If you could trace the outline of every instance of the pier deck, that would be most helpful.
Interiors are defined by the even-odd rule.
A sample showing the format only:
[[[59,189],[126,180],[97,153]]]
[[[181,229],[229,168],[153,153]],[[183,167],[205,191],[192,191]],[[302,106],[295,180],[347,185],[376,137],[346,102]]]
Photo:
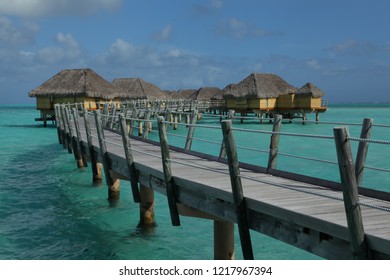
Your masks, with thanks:
[[[357,255],[351,243],[351,230],[348,226],[342,191],[327,187],[325,180],[305,179],[301,181],[300,176],[279,176],[268,174],[262,170],[241,165],[239,171],[245,203],[246,225],[252,230],[265,234],[328,259],[353,259]],[[170,164],[176,204],[179,214],[239,223],[238,209],[233,196],[228,162],[215,157],[172,147],[170,147]],[[364,229],[364,241],[368,248],[367,257],[374,259],[390,259],[390,202],[386,199],[359,195],[359,203]],[[135,137],[131,137],[131,150],[139,184],[167,196],[167,190],[162,162],[161,143]],[[104,134],[110,171],[113,177],[130,181],[130,173],[124,150],[122,136],[119,132],[105,128]],[[93,140],[93,149],[97,162],[103,162],[95,121],[90,121]],[[81,140],[81,151],[87,159],[91,158],[84,121],[79,121]]]

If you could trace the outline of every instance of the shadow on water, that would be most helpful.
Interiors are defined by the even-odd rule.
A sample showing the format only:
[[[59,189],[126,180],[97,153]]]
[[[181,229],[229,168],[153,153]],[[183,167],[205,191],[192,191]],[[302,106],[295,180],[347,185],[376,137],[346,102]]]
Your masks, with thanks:
[[[44,128],[51,129],[56,128],[56,125],[54,124],[47,124],[47,128],[46,126],[45,128],[43,124],[2,124],[4,125],[0,125],[0,127],[17,128]]]

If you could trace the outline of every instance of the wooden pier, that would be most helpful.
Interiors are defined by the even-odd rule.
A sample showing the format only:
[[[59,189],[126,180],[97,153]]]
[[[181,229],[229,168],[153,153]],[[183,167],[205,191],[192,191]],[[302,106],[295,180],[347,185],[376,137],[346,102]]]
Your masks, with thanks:
[[[192,151],[191,146],[196,120],[194,112],[188,122],[188,134],[184,148],[169,146],[167,131],[170,121],[167,116],[154,115],[158,121],[159,141],[147,140],[145,134],[151,128],[144,124],[151,121],[153,113],[140,120],[136,114],[125,112],[118,115],[98,111],[90,112],[57,104],[55,108],[59,140],[65,149],[74,154],[78,167],[82,168],[91,165],[94,181],[102,180],[102,170],[108,187],[108,197],[112,200],[119,199],[120,180],[130,181],[129,185],[122,183],[121,187],[131,187],[134,201],[140,203],[140,225],[145,226],[154,225],[154,192],[166,194],[172,225],[179,226],[182,215],[214,220],[214,259],[234,259],[234,223],[238,226],[242,251],[245,259],[253,259],[250,229],[272,237],[327,259],[390,259],[390,194],[360,187],[367,153],[372,122],[368,118],[363,126],[356,164],[352,159],[350,144],[352,140],[346,127],[334,127],[334,139],[340,173],[340,183],[277,170],[279,138],[284,136],[280,130],[281,116],[277,115],[273,121],[273,129],[270,133],[269,155],[268,166],[255,166],[238,162],[234,136],[235,130],[230,119],[221,121],[220,132],[223,136],[220,155],[214,156]],[[144,127],[143,137],[134,136],[133,129]],[[380,144],[390,144],[382,140]]]

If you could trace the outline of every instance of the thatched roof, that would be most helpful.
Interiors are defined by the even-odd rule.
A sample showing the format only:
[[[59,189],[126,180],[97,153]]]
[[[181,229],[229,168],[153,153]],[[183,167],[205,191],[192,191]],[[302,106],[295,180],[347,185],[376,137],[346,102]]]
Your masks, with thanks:
[[[297,90],[297,94],[310,95],[314,97],[322,97],[324,96],[324,92],[317,87],[313,84],[309,82],[310,83],[307,83],[303,86]]]
[[[265,74],[253,73],[241,81],[237,84],[230,84],[229,86],[225,87],[223,97],[226,98],[265,98],[278,97],[278,96],[296,92],[296,88],[278,76],[274,74]]]
[[[190,99],[194,99],[202,101],[208,101],[212,99],[222,99],[223,92],[222,91],[222,90],[216,87],[201,87],[190,96]]]
[[[178,90],[175,90],[170,92],[170,97],[173,99],[195,99],[194,97],[194,93],[198,90],[194,89],[182,89]]]
[[[105,99],[105,100],[109,100],[120,97],[125,93],[97,74],[97,73],[90,69],[67,69],[61,71],[38,87],[28,93],[29,97],[46,96],[80,96]]]
[[[119,78],[112,80],[112,84],[118,87],[124,91],[126,96],[123,98],[134,99],[140,99],[159,100],[163,100],[170,99],[169,95],[163,91],[155,85],[151,83],[147,82],[140,78]]]

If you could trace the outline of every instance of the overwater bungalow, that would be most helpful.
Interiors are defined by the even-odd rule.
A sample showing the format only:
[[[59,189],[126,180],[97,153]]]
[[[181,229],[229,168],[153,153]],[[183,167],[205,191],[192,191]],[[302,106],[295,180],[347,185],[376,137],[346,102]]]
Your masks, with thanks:
[[[227,110],[232,109],[239,113],[244,114],[251,112],[260,114],[261,117],[264,114],[271,116],[275,114],[281,114],[285,117],[291,118],[301,118],[306,121],[306,113],[315,113],[317,122],[319,118],[319,113],[326,111],[327,107],[326,101],[323,100],[324,92],[322,91],[312,83],[308,83],[298,89],[287,82],[275,74],[263,74],[253,73],[237,84],[231,84],[225,87],[223,96],[226,101]]]
[[[119,88],[125,92],[125,96],[123,96],[123,99],[134,100],[166,100],[171,98],[168,94],[152,83],[147,82],[140,78],[117,78],[112,81],[112,84]]]
[[[252,73],[237,84],[231,84],[223,89],[223,97],[226,101],[226,105],[227,109],[234,109],[236,112],[245,113],[253,112],[262,114],[272,111],[276,108],[277,100],[279,96],[295,93],[297,89],[293,86],[275,74],[266,74]]]
[[[323,100],[324,94],[324,92],[312,83],[306,83],[306,84],[297,90],[295,98],[295,107],[298,108],[316,110],[321,110],[326,109],[327,105],[327,101]]]
[[[221,89],[217,87],[201,87],[193,93],[190,97],[192,99],[194,99],[200,101],[206,101],[217,100],[223,99],[223,93]]]
[[[194,95],[197,90],[195,89],[179,89],[181,90],[176,90],[170,91],[169,96],[170,94],[171,99],[190,99],[194,100],[195,95]]]
[[[98,108],[100,102],[119,102],[120,98],[125,95],[123,91],[109,82],[92,70],[88,68],[83,69],[66,69],[61,71],[39,86],[28,93],[28,96],[37,98],[36,99],[37,110],[40,110],[40,118],[35,119],[38,121],[43,121],[45,126],[47,120],[54,120],[55,116],[54,111],[54,104],[59,103],[83,103],[85,108],[94,110],[94,109]]]

